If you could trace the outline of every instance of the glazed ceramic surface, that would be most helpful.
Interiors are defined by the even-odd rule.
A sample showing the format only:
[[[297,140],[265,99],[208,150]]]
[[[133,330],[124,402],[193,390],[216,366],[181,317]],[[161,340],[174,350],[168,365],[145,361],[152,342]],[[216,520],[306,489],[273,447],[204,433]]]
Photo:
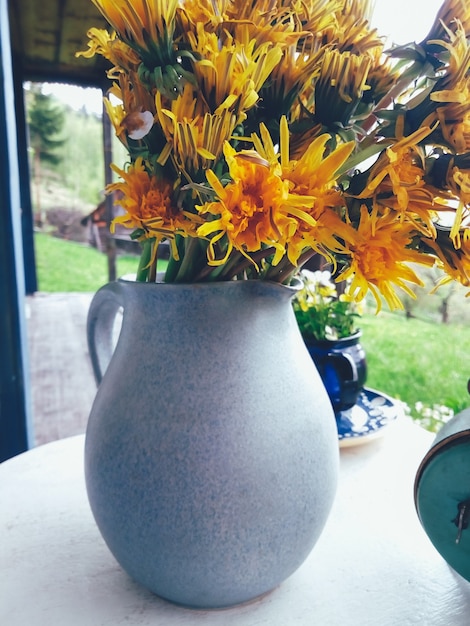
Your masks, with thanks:
[[[455,416],[440,429],[428,453],[424,458],[417,472],[415,483],[415,503],[419,519],[427,535],[437,550],[450,566],[468,581],[470,581],[470,409],[466,409]]]
[[[382,392],[365,387],[360,391],[356,404],[352,407],[336,414],[336,420],[340,447],[347,447],[361,445],[381,436],[388,425],[404,414],[401,403]]]
[[[367,378],[367,365],[365,352],[360,342],[361,332],[359,331],[353,335],[341,339],[331,340],[306,341],[307,348],[318,369],[331,401],[336,414],[351,408],[357,403],[360,393],[363,388]]]
[[[271,590],[295,571],[310,553],[325,526],[335,494],[338,469],[338,441],[334,415],[325,389],[299,333],[290,302],[291,288],[255,281],[186,285],[136,283],[120,280],[101,289],[92,300],[88,321],[89,345],[97,381],[105,369],[91,413],[86,436],[85,471],[89,501],[99,529],[114,556],[131,577],[166,599],[191,607],[222,607],[244,602]],[[120,306],[124,310],[121,334],[113,354],[112,321]]]

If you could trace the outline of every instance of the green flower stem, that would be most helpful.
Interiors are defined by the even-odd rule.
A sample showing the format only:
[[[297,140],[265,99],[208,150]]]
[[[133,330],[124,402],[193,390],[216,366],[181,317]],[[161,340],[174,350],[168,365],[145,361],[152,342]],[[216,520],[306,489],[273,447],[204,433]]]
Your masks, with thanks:
[[[243,268],[247,266],[248,260],[240,252],[236,251],[230,255],[229,259],[226,264],[217,268],[217,275],[220,279],[225,280],[230,280],[241,273],[240,265]]]
[[[200,268],[206,264],[206,247],[200,239],[192,237],[187,237],[184,241],[184,250],[180,266],[173,282],[193,282],[195,276],[198,272]]]
[[[151,259],[152,253],[153,239],[146,239],[142,244],[142,250],[136,275],[136,281],[141,282],[145,282],[148,280],[149,272],[149,266]]]
[[[246,270],[250,268],[254,268],[253,262],[258,264],[265,258],[272,255],[274,252],[274,248],[270,247],[252,253],[249,259],[240,253],[234,254],[233,256],[225,268],[222,268],[222,275],[225,281],[232,279],[236,276],[240,276]]]
[[[207,263],[202,269],[195,277],[196,282],[208,281],[225,280],[229,280],[233,277],[231,272],[229,270],[233,263],[229,260],[226,264],[218,266],[212,266]]]
[[[172,255],[170,256],[165,273],[165,277],[164,281],[169,283],[173,282],[178,272],[181,261],[174,259]]]
[[[288,283],[293,274],[297,271],[297,267],[293,266],[289,263],[290,264],[283,264],[283,267],[270,267],[268,272],[266,272],[265,279],[273,282],[284,283]]]
[[[288,261],[287,257],[284,257],[277,266],[270,266],[266,274],[265,278],[271,281],[288,284],[293,275],[310,259],[317,254],[314,250],[310,249],[300,255],[296,266],[294,266]]]
[[[182,237],[176,234],[175,241],[176,245],[178,249],[179,254],[179,258],[177,261],[172,253],[170,256],[165,274],[165,282],[175,282],[175,280],[180,268],[184,254],[184,242]]]
[[[157,255],[156,252],[149,267],[148,282],[156,282],[157,268]]]

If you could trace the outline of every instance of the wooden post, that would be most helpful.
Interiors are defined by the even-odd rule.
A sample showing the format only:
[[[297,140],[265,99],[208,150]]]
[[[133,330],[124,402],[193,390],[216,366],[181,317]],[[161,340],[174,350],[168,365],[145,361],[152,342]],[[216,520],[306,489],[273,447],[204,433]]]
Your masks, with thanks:
[[[113,195],[107,195],[105,199],[105,213],[108,232],[106,238],[106,250],[108,261],[108,279],[110,282],[115,281],[117,277],[116,264],[116,243],[110,232],[110,226],[114,216],[113,205]],[[104,176],[106,186],[112,182],[112,171],[110,167],[112,160],[112,132],[111,123],[103,104],[103,118],[102,116],[103,132],[104,162],[105,171]]]
[[[32,425],[25,315],[25,285],[21,225],[20,192],[13,78],[7,0],[0,0],[0,149],[2,156],[0,160],[0,354],[1,361],[0,374],[0,462],[29,449],[32,441]]]
[[[21,74],[21,69],[18,58],[13,57],[13,77],[15,92],[15,106],[17,130],[17,139],[19,170],[22,232],[24,265],[25,271],[25,286],[26,294],[33,294],[38,290],[36,266],[36,258],[34,244],[34,220],[30,186],[30,167],[28,155],[28,134],[25,108],[23,84]]]

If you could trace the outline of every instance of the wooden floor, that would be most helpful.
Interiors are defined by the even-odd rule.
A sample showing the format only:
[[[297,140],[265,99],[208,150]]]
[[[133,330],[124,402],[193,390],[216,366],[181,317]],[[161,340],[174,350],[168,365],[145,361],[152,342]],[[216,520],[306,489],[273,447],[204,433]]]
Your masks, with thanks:
[[[92,294],[71,293],[61,294],[46,294],[39,293],[26,298],[26,317],[28,334],[34,439],[35,446],[55,440],[85,432],[88,417],[96,391],[86,340],[86,317]]]

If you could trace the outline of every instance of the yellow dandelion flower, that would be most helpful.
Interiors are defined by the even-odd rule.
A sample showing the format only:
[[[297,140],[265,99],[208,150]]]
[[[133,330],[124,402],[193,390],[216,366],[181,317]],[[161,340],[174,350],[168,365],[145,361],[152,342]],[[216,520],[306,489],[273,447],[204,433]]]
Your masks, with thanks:
[[[303,0],[291,3],[292,10],[298,24],[297,29],[303,33],[307,32],[317,39],[317,45],[319,44],[318,39],[322,40],[323,45],[328,39],[328,33],[337,27],[337,15],[343,10],[343,0],[331,0],[326,3],[315,0]]]
[[[226,8],[229,3],[228,0],[184,0],[184,2],[179,4],[176,14],[177,30],[177,34],[184,34],[191,31],[195,31],[198,24],[203,24],[207,31],[213,32],[227,19]]]
[[[442,40],[446,38],[449,30],[454,26],[457,18],[462,23],[463,28],[466,32],[470,32],[470,6],[467,0],[444,0],[435,17],[434,21],[428,34],[423,41],[421,45],[431,40]]]
[[[289,110],[293,105],[296,98],[300,98],[305,108],[309,108],[309,98],[306,93],[310,94],[310,87],[320,72],[320,65],[323,52],[319,50],[314,50],[315,42],[310,38],[305,38],[300,51],[298,45],[286,46],[279,61],[273,70],[269,80],[263,92],[264,107],[268,108],[272,107],[276,110],[283,111]],[[291,120],[300,116],[301,107],[298,112],[291,115]]]
[[[440,40],[430,41],[449,51],[449,60],[442,77],[437,81],[435,89],[430,93],[430,101],[436,103],[435,109],[423,122],[428,125],[432,125],[439,120],[439,130],[445,142],[459,153],[470,151],[470,48],[465,30],[458,21],[455,34],[448,30],[448,42]]]
[[[377,104],[392,91],[393,87],[397,84],[400,77],[399,65],[388,58],[384,58],[383,52],[383,48],[375,48],[368,51],[371,61],[371,66],[368,73],[367,80],[368,89],[363,92],[363,102],[368,103],[373,103]]]
[[[337,50],[324,50],[320,74],[315,86],[315,118],[327,126],[340,123],[344,126],[348,126],[363,96],[364,91],[368,89],[367,81],[372,62],[368,55],[357,55],[346,52],[342,53]]]
[[[288,186],[270,167],[268,163],[253,151],[237,153],[227,142],[224,147],[224,153],[228,164],[232,182],[223,187],[215,174],[210,170],[206,173],[207,178],[217,195],[217,200],[197,207],[201,216],[213,215],[213,219],[209,220],[198,228],[198,236],[209,238],[208,261],[210,265],[221,265],[225,263],[234,249],[249,258],[248,253],[258,251],[264,246],[273,246],[276,251],[274,264],[281,258],[285,248],[285,234],[291,222],[295,222],[283,205],[288,193]]]
[[[249,39],[255,39],[258,45],[268,42],[273,43],[276,47],[297,46],[300,53],[306,40],[310,40],[308,47],[313,50],[311,41],[315,41],[316,50],[325,42],[327,33],[334,30],[336,25],[335,16],[342,9],[343,0],[331,0],[327,2],[318,2],[318,0],[306,0],[290,2],[274,2],[270,0],[257,0],[257,2],[230,2],[220,0],[214,3],[223,9],[219,13],[224,16],[223,27],[236,38],[242,40],[241,30],[248,32]]]
[[[449,190],[454,193],[455,198],[458,199],[457,209],[455,211],[453,224],[450,231],[450,237],[452,240],[455,248],[460,248],[462,244],[462,222],[468,221],[470,213],[470,171],[461,170],[457,167],[452,167],[448,173],[447,182]]]
[[[289,141],[285,138],[285,132],[281,132],[281,140],[283,145],[281,149],[281,162],[283,175],[291,184],[291,193],[310,195],[320,191],[337,191],[337,185],[336,180],[339,170],[344,164],[354,149],[354,142],[343,143],[331,150],[327,145],[331,139],[330,134],[323,134],[316,138],[298,160],[288,160],[288,155],[284,145]]]
[[[349,247],[351,258],[350,266],[340,275],[339,280],[352,280],[347,293],[357,301],[362,300],[370,289],[377,303],[377,310],[381,309],[381,294],[391,309],[402,309],[403,305],[395,290],[396,286],[414,298],[413,292],[407,283],[422,285],[422,281],[407,263],[435,264],[433,258],[422,255],[411,247],[416,232],[412,224],[400,222],[394,212],[386,211],[379,214],[376,206],[370,214],[365,204],[361,208],[360,224],[357,229],[357,241]]]
[[[92,0],[117,33],[122,42],[134,50],[139,56],[139,63],[138,70],[140,82],[148,89],[157,89],[171,99],[177,95],[187,81],[193,81],[191,71],[183,66],[183,59],[192,56],[180,35],[176,33],[176,13],[178,5],[178,0],[112,0]]]
[[[401,219],[413,222],[414,226],[426,236],[435,236],[435,229],[433,223],[440,203],[435,199],[435,190],[427,185],[425,179],[426,175],[425,152],[418,144],[431,133],[431,128],[425,127],[419,129],[412,134],[397,141],[383,152],[371,167],[367,174],[365,186],[360,192],[355,193],[356,190],[349,190],[350,194],[359,199],[371,198],[377,205],[392,208],[399,213]]]
[[[440,127],[443,136],[448,145],[453,146],[458,153],[470,151],[470,106],[466,103],[470,103],[470,79],[462,85],[459,93],[467,98],[466,102],[462,104],[458,102],[450,102],[443,106],[436,109],[437,117],[440,123]]]
[[[312,190],[322,188],[330,189],[336,187],[336,176],[338,171],[344,164],[354,149],[354,142],[349,142],[345,144],[341,144],[333,150],[328,149],[328,145],[331,139],[331,134],[323,133],[312,141],[299,159],[291,159],[290,152],[290,142],[289,127],[286,116],[282,116],[280,122],[280,136],[279,149],[275,145],[269,132],[264,124],[260,124],[260,136],[253,132],[251,139],[257,152],[272,165],[280,164],[282,176],[290,182],[290,189],[292,193],[310,195]]]
[[[87,35],[89,39],[88,44],[88,50],[76,52],[75,56],[78,57],[82,56],[86,58],[92,58],[95,54],[99,54],[110,60],[111,56],[112,44],[117,41],[115,32],[110,34],[106,29],[99,29],[94,27],[88,30]]]
[[[441,285],[454,280],[466,287],[470,287],[470,230],[465,228],[461,241],[461,245],[457,250],[454,246],[448,229],[440,229],[436,240],[423,240],[423,244],[433,251],[433,252],[439,260],[439,265],[446,275],[437,286],[436,289]]]
[[[240,42],[228,35],[222,40],[216,34],[205,32],[200,24],[196,34],[188,33],[187,37],[193,51],[200,56],[204,59],[194,64],[194,72],[198,85],[199,97],[204,100],[210,112],[215,113],[222,109],[227,109],[235,113],[237,124],[246,119],[246,111],[252,108],[257,102],[259,98],[259,91],[280,59],[282,54],[281,50],[268,43],[257,46],[255,40]]]
[[[167,238],[172,244],[172,253],[178,255],[174,241],[176,234],[193,235],[196,227],[196,220],[177,207],[173,201],[172,185],[168,181],[149,175],[145,167],[143,159],[139,157],[125,172],[116,166],[112,166],[115,172],[122,178],[122,182],[117,182],[108,186],[108,190],[120,192],[120,204],[126,213],[115,218],[113,224],[119,223],[128,228],[142,230],[141,238],[155,238],[158,242]]]
[[[114,128],[116,136],[120,140],[123,145],[127,147],[127,138],[125,126],[123,125],[123,121],[126,117],[126,113],[122,104],[121,103],[113,104],[108,98],[104,98],[104,103],[106,110],[108,116]]]
[[[344,209],[340,199],[337,206],[333,208],[324,206],[321,212],[316,211],[313,204],[311,214],[305,206],[304,212],[309,216],[313,213],[317,214],[317,218],[313,219],[314,224],[300,221],[290,237],[287,246],[287,258],[293,266],[297,265],[300,258],[306,251],[312,251],[323,256],[330,263],[336,268],[336,255],[345,255],[349,252],[345,241],[355,241],[355,230],[342,220],[339,214],[339,209]]]
[[[75,54],[76,58],[82,56],[88,58],[92,58],[96,53],[110,61],[113,66],[107,73],[108,77],[112,79],[117,78],[119,75],[128,70],[136,69],[141,62],[137,54],[133,49],[116,37],[116,32],[110,34],[107,30],[95,28],[91,28],[87,34],[89,39],[88,44],[88,50],[84,51],[80,51]]]
[[[172,46],[175,16],[178,0],[91,0],[123,40],[129,45],[142,53],[148,53],[152,57],[159,52],[161,57],[165,59],[169,57],[168,52]]]
[[[337,25],[335,30],[330,35],[332,39],[327,39],[328,43],[334,43],[337,49],[341,52],[348,51],[360,56],[365,54],[374,53],[378,49],[383,51],[383,40],[379,35],[376,29],[371,26],[372,9],[373,9],[371,0],[343,0],[341,8],[335,14]]]
[[[390,193],[378,194],[375,197],[376,204],[383,209],[385,207],[393,210],[399,214],[401,220],[405,220],[413,224],[414,228],[426,237],[436,237],[435,223],[438,218],[438,212],[448,210],[449,205],[445,198],[439,199],[436,195],[436,190],[427,186],[422,187],[418,186],[406,189],[407,205],[404,209],[398,198]]]
[[[231,136],[236,125],[236,116],[226,109],[212,115],[202,111],[201,103],[196,98],[191,87],[188,83],[184,88],[182,94],[172,101],[169,109],[163,106],[161,96],[158,92],[156,99],[157,116],[167,142],[158,159],[159,164],[164,165],[171,154],[177,170],[182,170],[190,180],[193,173],[212,167],[214,162],[221,156],[224,144]]]
[[[431,134],[431,127],[422,127],[409,136],[401,138],[383,152],[368,171],[367,180],[364,189],[354,195],[359,198],[373,197],[380,185],[384,183],[384,179],[389,179],[388,185],[392,187],[394,193],[398,195],[402,194],[400,206],[405,207],[407,201],[405,185],[416,184],[422,186],[423,168],[423,154],[418,144]],[[400,185],[403,180],[404,185]]]
[[[248,37],[256,39],[257,45],[270,42],[277,46],[288,45],[294,43],[298,40],[298,31],[305,32],[304,22],[307,18],[307,7],[298,2],[288,3],[272,2],[272,0],[259,0],[255,3],[251,2],[232,2],[228,4],[226,14],[227,18],[223,25],[237,38],[242,39],[240,28],[248,31]]]
[[[354,143],[342,144],[328,154],[327,144],[331,139],[330,134],[322,134],[311,143],[300,159],[291,161],[289,153],[289,134],[287,121],[285,117],[281,118],[280,149],[279,155],[268,131],[263,124],[260,128],[260,136],[252,135],[254,145],[259,154],[266,159],[288,185],[289,193],[286,204],[291,214],[296,216],[295,224],[290,225],[287,241],[287,257],[294,266],[303,252],[309,248],[325,256],[329,261],[334,262],[333,253],[345,253],[345,248],[340,240],[352,240],[354,230],[340,217],[345,211],[345,200],[337,185],[336,179],[338,170],[342,167],[354,148]]]

